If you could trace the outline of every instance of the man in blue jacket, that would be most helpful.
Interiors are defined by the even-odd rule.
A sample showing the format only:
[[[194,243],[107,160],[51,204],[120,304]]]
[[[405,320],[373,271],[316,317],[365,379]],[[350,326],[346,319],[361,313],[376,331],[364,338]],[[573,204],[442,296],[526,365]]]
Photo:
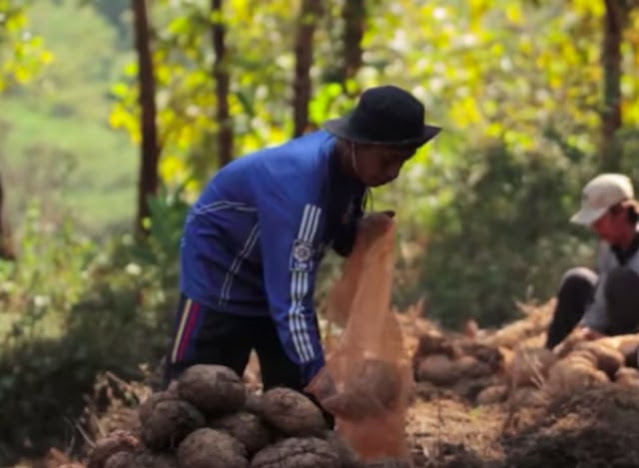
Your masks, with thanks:
[[[438,134],[440,128],[424,124],[424,106],[408,92],[393,86],[383,86],[366,90],[349,116],[325,122],[325,129],[292,140],[280,146],[264,149],[235,160],[216,173],[188,214],[180,247],[181,298],[173,338],[167,361],[167,379],[173,379],[189,366],[200,363],[226,365],[242,376],[252,350],[257,352],[264,387],[285,386],[301,391],[325,363],[313,303],[315,276],[325,249],[330,247],[343,256],[350,252],[360,223],[388,224],[388,214],[376,213],[363,217],[362,207],[367,188],[383,185],[396,178],[403,164],[422,145]]]

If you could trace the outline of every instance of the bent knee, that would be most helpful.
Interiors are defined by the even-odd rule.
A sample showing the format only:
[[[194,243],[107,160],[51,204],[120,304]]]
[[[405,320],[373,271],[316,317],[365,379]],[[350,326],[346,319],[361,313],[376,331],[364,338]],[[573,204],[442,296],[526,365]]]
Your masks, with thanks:
[[[594,288],[596,284],[598,276],[594,271],[585,267],[575,267],[566,271],[563,276],[561,282],[561,288],[586,287]]]

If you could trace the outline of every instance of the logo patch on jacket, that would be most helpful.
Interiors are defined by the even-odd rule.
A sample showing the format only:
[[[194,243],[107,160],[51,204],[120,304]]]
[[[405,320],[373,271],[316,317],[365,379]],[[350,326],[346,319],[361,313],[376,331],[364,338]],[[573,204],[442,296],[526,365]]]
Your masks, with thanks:
[[[297,239],[293,243],[290,261],[290,269],[293,271],[302,271],[304,272],[312,270],[313,266],[314,252],[313,245],[309,242]]]

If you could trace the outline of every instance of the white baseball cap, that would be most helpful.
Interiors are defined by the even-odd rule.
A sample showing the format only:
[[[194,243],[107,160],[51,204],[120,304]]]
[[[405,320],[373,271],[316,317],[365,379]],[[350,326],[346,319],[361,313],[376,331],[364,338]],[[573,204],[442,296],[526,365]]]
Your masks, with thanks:
[[[582,192],[581,205],[581,210],[571,217],[571,222],[584,225],[590,225],[606,213],[609,208],[624,200],[635,198],[632,183],[628,177],[622,174],[605,173],[597,176],[586,184]]]

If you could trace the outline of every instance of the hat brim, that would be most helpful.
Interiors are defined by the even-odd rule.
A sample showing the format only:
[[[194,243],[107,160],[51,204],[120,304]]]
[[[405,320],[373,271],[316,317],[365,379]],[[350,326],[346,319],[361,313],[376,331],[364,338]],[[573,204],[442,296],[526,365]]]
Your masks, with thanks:
[[[571,217],[570,222],[581,225],[589,226],[596,221],[607,212],[608,208],[600,208],[598,209],[583,209],[581,210]]]
[[[442,129],[436,126],[424,125],[419,135],[417,135],[408,139],[388,140],[370,139],[372,138],[360,134],[350,127],[350,121],[348,117],[342,117],[324,122],[324,129],[336,137],[351,141],[358,143],[389,146],[421,146],[436,136]]]

